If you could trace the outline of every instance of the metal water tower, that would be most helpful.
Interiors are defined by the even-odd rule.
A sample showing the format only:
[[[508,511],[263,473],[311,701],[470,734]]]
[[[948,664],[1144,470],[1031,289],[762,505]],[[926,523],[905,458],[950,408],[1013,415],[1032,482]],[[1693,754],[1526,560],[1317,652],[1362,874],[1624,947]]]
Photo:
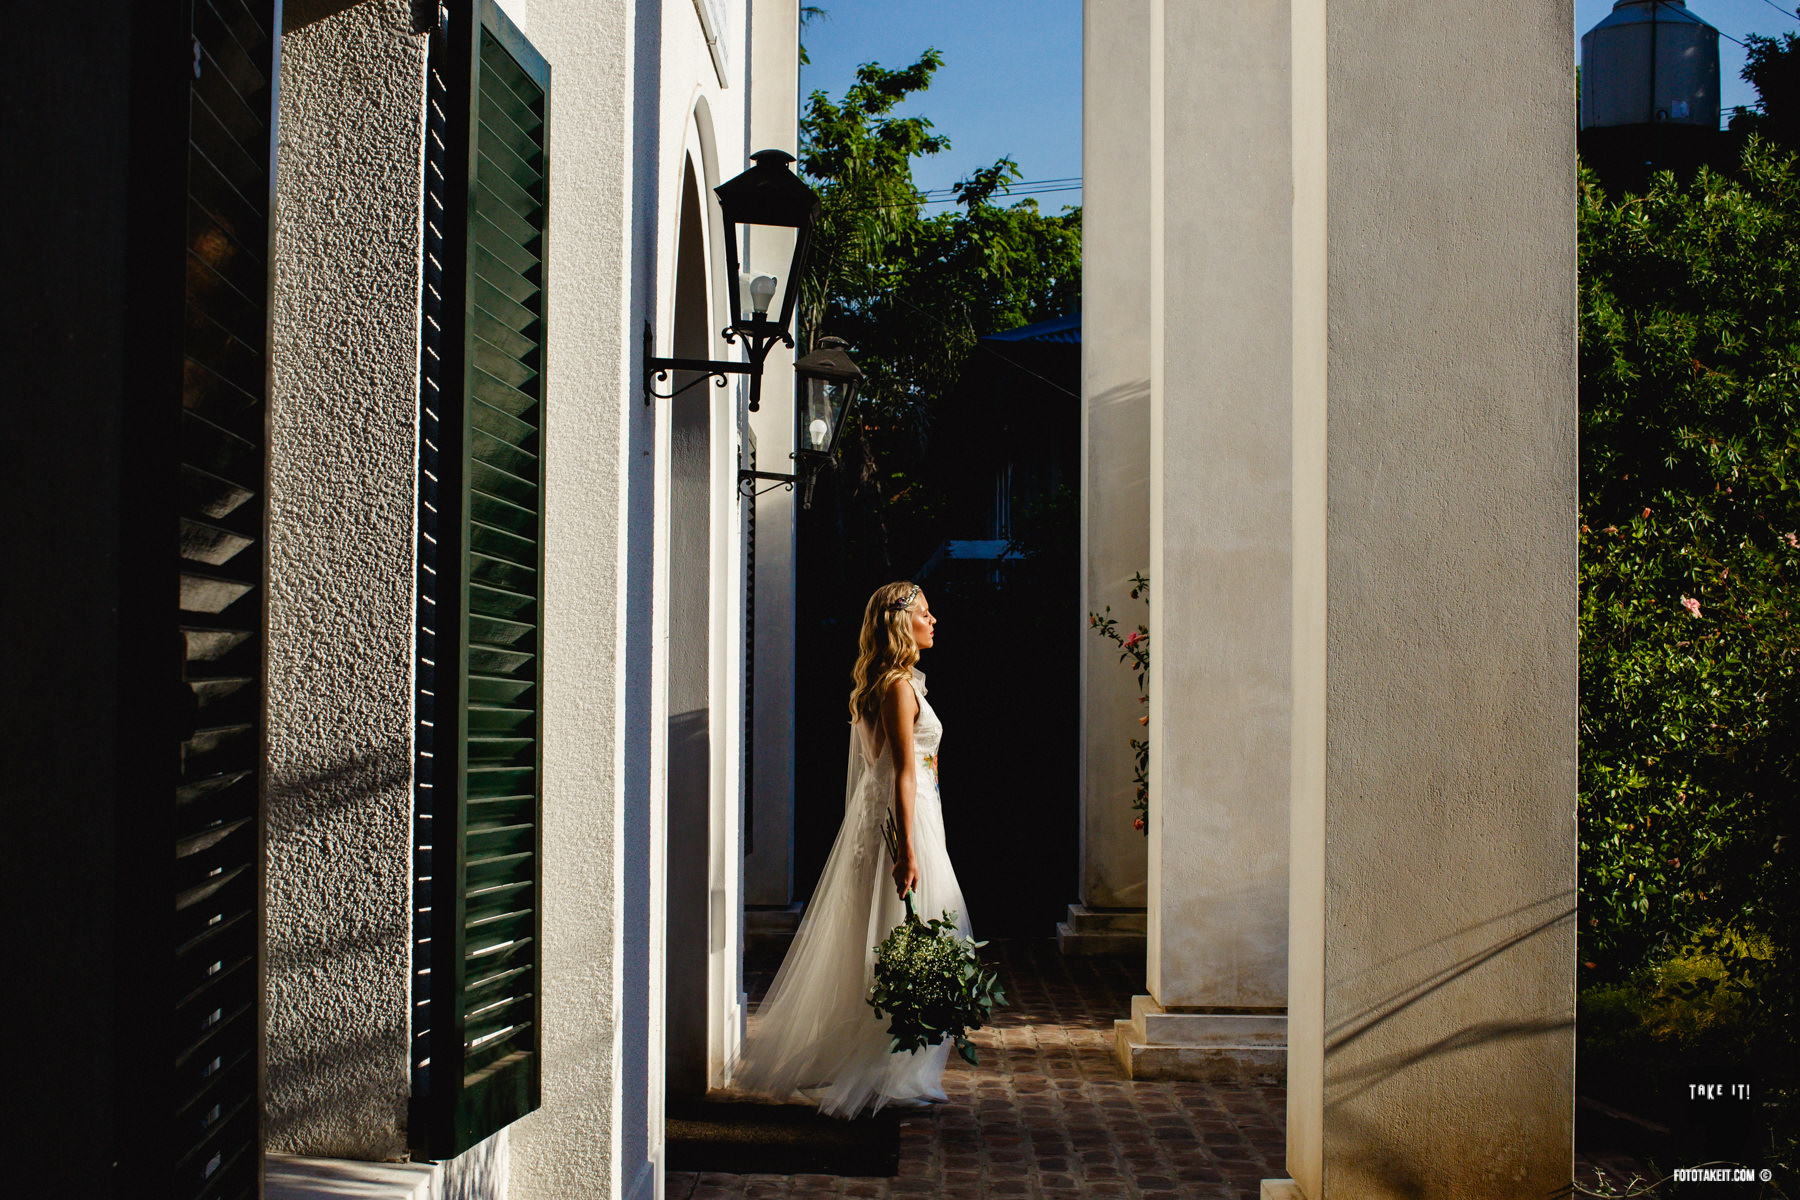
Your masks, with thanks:
[[[1689,11],[1682,0],[1617,0],[1612,13],[1581,38],[1580,128],[1584,130],[1649,125],[1700,127],[1710,132],[1719,130],[1719,31]]]

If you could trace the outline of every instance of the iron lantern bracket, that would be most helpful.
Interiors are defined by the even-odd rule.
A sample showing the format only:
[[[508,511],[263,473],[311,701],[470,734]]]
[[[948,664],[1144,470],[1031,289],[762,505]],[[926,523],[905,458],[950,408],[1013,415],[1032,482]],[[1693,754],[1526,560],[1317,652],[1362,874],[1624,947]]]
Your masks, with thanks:
[[[660,356],[654,355],[654,334],[652,324],[646,320],[644,334],[644,402],[647,407],[656,399],[670,399],[711,378],[716,386],[724,387],[731,375],[749,376],[751,383],[748,411],[759,411],[762,368],[772,348],[779,343],[792,347],[794,343],[786,331],[772,326],[767,329],[732,327],[721,331],[727,343],[743,342],[749,358],[748,362]],[[697,372],[697,378],[666,392],[657,390],[656,383],[669,383],[672,371]]]
[[[795,462],[795,474],[774,473],[741,468],[738,472],[739,494],[746,499],[752,499],[779,486],[793,492],[798,484],[801,488],[802,508],[810,509],[814,487],[823,471],[834,463],[829,455],[809,450],[790,454],[789,458]],[[769,487],[757,489],[755,485],[758,480],[772,481]]]
[[[740,469],[738,473],[738,483],[740,494],[743,498],[752,499],[776,488],[784,486],[787,490],[792,491],[799,479],[799,475],[791,475],[745,469]],[[755,483],[760,480],[768,480],[773,481],[769,487],[756,488]]]

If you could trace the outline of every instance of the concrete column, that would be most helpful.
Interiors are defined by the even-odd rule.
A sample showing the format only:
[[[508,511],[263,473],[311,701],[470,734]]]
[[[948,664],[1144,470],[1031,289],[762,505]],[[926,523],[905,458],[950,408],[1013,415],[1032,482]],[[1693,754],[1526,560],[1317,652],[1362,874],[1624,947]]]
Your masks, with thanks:
[[[270,1150],[331,1157],[385,1159],[405,1156],[409,1071],[412,667],[421,197],[425,39],[413,33],[411,6],[401,0],[373,0],[351,6],[291,4],[283,38],[269,451],[267,1046],[267,1137]]]
[[[1155,0],[1151,5],[1150,340],[1151,813],[1149,854],[1148,995],[1119,1030],[1120,1055],[1133,1074],[1229,1075],[1280,1072],[1287,979],[1287,823],[1291,617],[1291,176],[1288,152],[1288,22],[1284,6],[1198,7]]]
[[[748,791],[749,850],[744,859],[744,903],[751,908],[749,933],[774,932],[797,925],[798,909],[793,907],[795,590],[796,586],[796,494],[776,487],[755,499],[754,629]],[[798,151],[797,109],[799,85],[799,0],[764,0],[750,7],[749,147],[752,152],[766,148]],[[774,353],[764,366],[760,411],[749,418],[756,437],[757,469],[784,473],[792,471],[794,381],[791,355]],[[729,178],[748,164],[723,163],[720,171]]]
[[[1084,10],[1084,175],[1082,341],[1083,450],[1082,512],[1084,611],[1101,612],[1108,606],[1129,629],[1147,616],[1148,608],[1129,598],[1131,576],[1149,569],[1150,362],[1149,357],[1149,0],[1090,0]],[[1145,712],[1132,676],[1111,642],[1082,631],[1081,839],[1079,897],[1086,909],[1142,909],[1146,902],[1146,838],[1133,825],[1133,739],[1143,731],[1137,721]],[[1093,913],[1095,924],[1122,924],[1125,914]],[[1075,913],[1071,933],[1087,914]]]
[[[1398,24],[1353,7],[1306,0],[1295,5],[1296,281],[1296,539],[1292,1061],[1289,1079],[1289,1186],[1307,1197],[1533,1197],[1566,1190],[1572,1157],[1576,637],[1573,103],[1568,54],[1571,14],[1516,1],[1482,9],[1414,9]]]

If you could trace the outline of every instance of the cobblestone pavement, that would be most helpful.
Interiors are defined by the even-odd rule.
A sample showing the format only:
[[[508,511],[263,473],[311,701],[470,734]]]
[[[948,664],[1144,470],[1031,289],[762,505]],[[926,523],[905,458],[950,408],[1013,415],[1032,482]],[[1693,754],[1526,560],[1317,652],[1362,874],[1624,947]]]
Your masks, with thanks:
[[[819,1197],[944,1197],[950,1200],[1026,1197],[1036,1200],[1113,1197],[1141,1200],[1238,1200],[1257,1197],[1260,1179],[1282,1176],[1285,1094],[1281,1088],[1133,1081],[1123,1077],[1112,1054],[1112,1020],[1129,1015],[1130,996],[1143,990],[1142,961],[1062,957],[1048,940],[993,941],[984,953],[998,960],[1009,1006],[999,1011],[995,1025],[974,1035],[982,1065],[972,1068],[953,1056],[943,1081],[949,1102],[904,1118],[898,1178],[669,1173],[666,1193],[670,1200],[765,1200]],[[758,1001],[775,964],[752,963],[746,981]]]

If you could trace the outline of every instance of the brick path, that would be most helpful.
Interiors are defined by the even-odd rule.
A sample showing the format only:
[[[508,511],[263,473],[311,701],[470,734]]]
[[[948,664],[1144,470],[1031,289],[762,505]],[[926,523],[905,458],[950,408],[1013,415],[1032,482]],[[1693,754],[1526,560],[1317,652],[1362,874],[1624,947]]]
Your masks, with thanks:
[[[1009,1003],[992,1027],[975,1034],[982,1065],[973,1069],[954,1056],[943,1080],[949,1101],[903,1119],[900,1174],[895,1179],[797,1175],[668,1174],[668,1200],[767,1200],[809,1197],[944,1197],[950,1200],[1026,1197],[1036,1200],[1119,1196],[1140,1200],[1255,1200],[1261,1179],[1282,1176],[1285,1098],[1283,1089],[1133,1081],[1123,1078],[1112,1055],[1112,1020],[1129,1015],[1130,996],[1143,990],[1141,962],[1096,958],[1062,958],[1052,940],[992,942],[984,953],[998,960]],[[750,963],[746,979],[754,1000],[761,1000],[774,963]]]

